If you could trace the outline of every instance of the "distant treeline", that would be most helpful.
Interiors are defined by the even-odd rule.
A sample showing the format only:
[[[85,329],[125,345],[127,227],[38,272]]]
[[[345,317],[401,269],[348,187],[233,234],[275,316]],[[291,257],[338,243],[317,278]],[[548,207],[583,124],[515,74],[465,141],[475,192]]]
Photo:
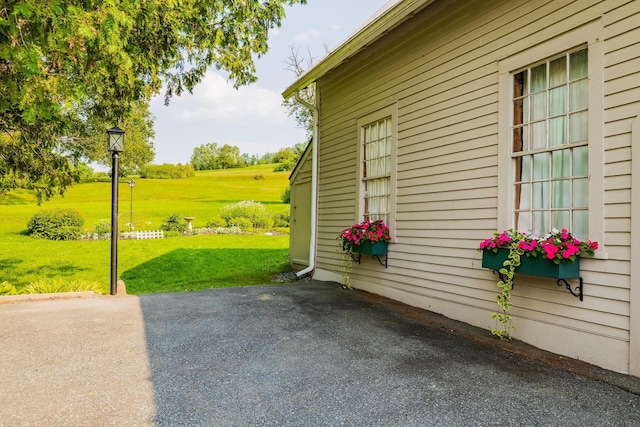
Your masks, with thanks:
[[[306,143],[297,144],[293,147],[283,148],[274,153],[267,153],[263,155],[251,155],[240,153],[240,149],[236,146],[231,146],[227,144],[220,146],[216,143],[207,143],[195,148],[190,159],[190,165],[195,170],[209,170],[235,168],[240,168],[252,165],[263,164],[277,164],[275,170],[279,171],[292,170],[300,157],[306,148]]]

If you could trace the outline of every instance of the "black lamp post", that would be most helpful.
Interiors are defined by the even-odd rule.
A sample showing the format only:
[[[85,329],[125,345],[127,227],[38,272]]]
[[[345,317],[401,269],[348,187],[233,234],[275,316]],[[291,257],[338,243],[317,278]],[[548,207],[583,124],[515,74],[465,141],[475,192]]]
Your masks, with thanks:
[[[116,126],[107,130],[107,135],[108,149],[112,154],[112,213],[111,236],[111,267],[110,290],[110,295],[116,295],[117,291],[117,258],[118,252],[117,248],[118,240],[118,167],[119,153],[124,151],[124,131]]]
[[[130,219],[129,223],[130,231],[133,231],[132,212],[132,206],[133,188],[136,182],[132,179],[131,179],[128,184],[130,188]]]

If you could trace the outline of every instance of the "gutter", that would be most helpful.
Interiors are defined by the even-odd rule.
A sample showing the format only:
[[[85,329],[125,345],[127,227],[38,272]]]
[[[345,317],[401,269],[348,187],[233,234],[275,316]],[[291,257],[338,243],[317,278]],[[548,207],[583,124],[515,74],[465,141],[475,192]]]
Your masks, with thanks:
[[[298,90],[293,94],[297,102],[303,105],[313,112],[312,147],[312,168],[311,191],[311,208],[310,206],[311,216],[310,220],[311,230],[309,253],[309,266],[296,273],[296,278],[299,278],[311,272],[315,269],[316,248],[317,224],[317,200],[318,166],[318,145],[319,112],[318,108],[301,98]],[[318,93],[316,91],[316,101],[318,97]]]

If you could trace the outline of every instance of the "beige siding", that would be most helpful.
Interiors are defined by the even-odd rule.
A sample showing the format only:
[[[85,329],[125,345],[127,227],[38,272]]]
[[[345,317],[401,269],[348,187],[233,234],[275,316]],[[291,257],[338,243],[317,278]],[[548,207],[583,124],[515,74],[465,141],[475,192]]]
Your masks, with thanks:
[[[317,83],[320,95],[320,161],[318,253],[317,268],[339,274],[340,256],[336,255],[338,231],[357,220],[355,198],[357,182],[357,118],[391,105],[397,105],[397,186],[395,242],[390,245],[388,270],[368,258],[354,268],[351,277],[353,285],[490,329],[490,313],[495,310],[496,277],[480,267],[480,256],[475,250],[478,242],[496,231],[498,220],[498,61],[585,23],[601,20],[604,39],[604,92],[602,125],[605,138],[603,158],[604,242],[608,259],[583,260],[584,303],[550,280],[523,277],[517,280],[513,298],[518,337],[550,350],[623,372],[627,371],[629,337],[631,145],[631,123],[640,111],[640,1],[492,1],[435,2]],[[581,348],[589,335],[601,347],[584,352]],[[622,356],[610,357],[608,349],[626,349]],[[568,46],[558,46],[556,54]]]

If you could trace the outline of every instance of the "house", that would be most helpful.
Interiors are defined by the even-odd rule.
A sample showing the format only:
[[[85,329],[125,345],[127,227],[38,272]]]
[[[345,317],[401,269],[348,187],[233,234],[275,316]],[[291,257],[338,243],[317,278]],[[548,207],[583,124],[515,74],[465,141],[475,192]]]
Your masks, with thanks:
[[[496,310],[496,276],[481,266],[478,242],[509,227],[549,231],[553,225],[567,227],[575,234],[600,243],[594,258],[582,258],[580,273],[584,281],[583,302],[550,279],[521,275],[512,293],[516,338],[550,351],[623,373],[640,376],[640,176],[631,158],[640,159],[640,1],[625,0],[392,0],[369,22],[283,92],[289,98],[311,84],[316,84],[315,124],[311,163],[309,265],[304,269],[318,279],[342,281],[337,236],[341,230],[367,217],[385,219],[392,231],[387,268],[369,257],[354,265],[350,277],[353,286],[490,330],[495,326],[490,314]]]

